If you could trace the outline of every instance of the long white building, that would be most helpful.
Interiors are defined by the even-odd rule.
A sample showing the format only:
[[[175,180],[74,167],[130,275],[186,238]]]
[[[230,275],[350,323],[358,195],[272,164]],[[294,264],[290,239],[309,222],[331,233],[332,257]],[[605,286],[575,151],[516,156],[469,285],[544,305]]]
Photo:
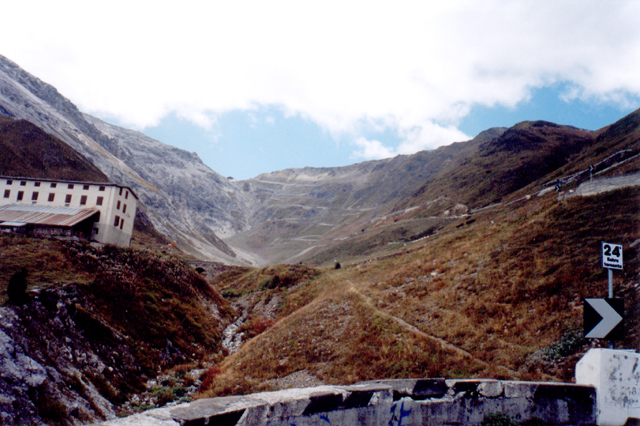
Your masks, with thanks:
[[[102,243],[128,247],[131,239],[138,198],[130,187],[111,183],[99,183],[0,176],[0,230],[29,233],[39,235],[54,235],[77,236]]]

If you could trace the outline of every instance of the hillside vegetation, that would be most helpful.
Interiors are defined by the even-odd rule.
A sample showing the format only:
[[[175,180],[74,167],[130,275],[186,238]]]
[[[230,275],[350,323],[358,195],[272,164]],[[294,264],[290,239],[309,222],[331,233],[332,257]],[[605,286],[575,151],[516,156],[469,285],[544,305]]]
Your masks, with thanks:
[[[640,195],[635,187],[591,197],[558,200],[555,193],[529,199],[516,205],[475,214],[473,222],[461,220],[430,237],[398,247],[375,258],[341,265],[340,269],[321,269],[319,273],[290,285],[265,288],[265,277],[274,273],[272,269],[234,271],[214,280],[231,302],[243,300],[251,315],[257,305],[264,305],[277,297],[276,309],[263,317],[260,323],[269,327],[212,370],[204,395],[222,395],[273,389],[273,380],[302,371],[326,383],[346,384],[364,380],[409,377],[487,378],[572,381],[575,362],[593,342],[584,341],[581,337],[583,297],[606,297],[607,275],[600,265],[600,242],[614,241],[625,245],[625,272],[616,273],[616,296],[625,298],[628,334],[618,347],[638,348],[637,291],[638,257],[634,243],[640,238],[638,223]]]
[[[0,309],[0,364],[4,373],[0,375],[0,393],[11,397],[0,400],[4,424],[28,424],[85,422],[109,417],[132,396],[146,390],[146,381],[155,378],[160,371],[180,365],[218,360],[225,354],[222,344],[222,332],[236,312],[194,269],[176,258],[151,252],[108,246],[97,248],[85,243],[6,236],[0,236],[0,296],[5,304]],[[7,285],[20,270],[26,270],[26,300],[8,299]],[[171,397],[157,395],[153,401],[165,403],[178,396],[186,396],[186,390],[182,388]]]
[[[481,139],[446,150],[451,156],[414,194],[399,201],[384,215],[372,215],[340,227],[341,236],[335,233],[298,258],[321,272],[292,286],[265,289],[263,274],[273,274],[272,269],[252,269],[231,272],[211,280],[227,298],[259,324],[262,332],[208,373],[202,395],[224,395],[283,387],[282,377],[306,377],[306,381],[346,384],[369,379],[411,377],[488,377],[527,380],[573,380],[575,363],[588,347],[605,343],[582,339],[582,298],[607,296],[607,275],[600,263],[602,241],[621,243],[625,249],[625,271],[615,273],[615,295],[625,299],[627,335],[618,347],[638,349],[637,292],[640,193],[637,186],[586,197],[571,197],[575,188],[586,180],[627,174],[639,170],[640,112],[636,112],[596,133],[546,122],[525,122],[498,132],[493,138]],[[273,309],[263,310],[271,302]]]
[[[625,269],[614,273],[616,296],[626,299],[626,336],[616,347],[639,349],[638,299],[640,187],[632,186],[586,197],[575,196],[574,190],[585,181],[637,172],[640,167],[640,112],[635,113],[595,133],[545,122],[525,122],[508,129],[492,129],[472,140],[427,153],[335,169],[305,169],[274,173],[246,183],[245,191],[259,198],[251,217],[261,225],[234,240],[266,257],[296,260],[259,267],[209,265],[207,278],[195,272],[180,251],[169,252],[164,239],[140,212],[131,248],[95,247],[89,243],[0,236],[0,315],[0,362],[28,357],[38,366],[29,382],[0,374],[0,391],[15,398],[16,404],[0,402],[0,408],[16,419],[26,416],[33,423],[74,423],[140,410],[183,398],[228,395],[320,384],[346,384],[382,378],[429,377],[572,381],[576,361],[589,347],[607,344],[582,338],[582,298],[606,296],[607,274],[599,262],[602,241],[623,244]],[[27,273],[27,300],[9,299],[8,284],[24,268]]]
[[[109,182],[107,176],[68,145],[57,138],[48,134],[27,120],[15,120],[8,117],[0,116],[0,149],[2,153],[0,157],[0,175],[14,176],[96,182]]]

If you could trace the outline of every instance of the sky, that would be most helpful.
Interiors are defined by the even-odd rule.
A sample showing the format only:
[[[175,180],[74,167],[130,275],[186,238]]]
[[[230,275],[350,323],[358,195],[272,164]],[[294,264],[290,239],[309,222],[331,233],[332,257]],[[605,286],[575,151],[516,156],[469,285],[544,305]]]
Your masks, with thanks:
[[[0,26],[0,53],[54,87],[83,111],[114,124],[137,130],[163,142],[196,153],[214,171],[240,180],[291,167],[332,167],[416,152],[466,140],[491,127],[508,127],[525,120],[544,120],[594,130],[612,123],[640,107],[640,0],[545,0],[423,1],[242,1],[65,1],[1,1],[2,19]]]

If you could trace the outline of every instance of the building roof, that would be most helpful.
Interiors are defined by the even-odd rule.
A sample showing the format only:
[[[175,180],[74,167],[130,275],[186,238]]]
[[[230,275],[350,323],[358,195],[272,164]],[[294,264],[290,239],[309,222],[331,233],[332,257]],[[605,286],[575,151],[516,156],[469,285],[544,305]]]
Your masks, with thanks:
[[[27,225],[26,223],[20,222],[0,222],[0,227],[23,227]]]
[[[129,190],[136,199],[139,199],[135,193],[130,186],[108,182],[100,182],[78,181],[63,179],[36,178],[30,177],[20,177],[14,176],[0,175],[0,179],[5,179],[18,181],[22,180],[27,181],[37,181],[44,182],[65,183],[77,184],[81,185],[84,184],[104,186],[114,186],[120,188],[125,188]]]
[[[8,204],[10,205],[0,206],[0,221],[6,225],[7,222],[15,222],[40,225],[67,227],[71,227],[99,213],[98,208],[89,208],[81,209],[65,207],[51,207],[34,205],[18,204]]]

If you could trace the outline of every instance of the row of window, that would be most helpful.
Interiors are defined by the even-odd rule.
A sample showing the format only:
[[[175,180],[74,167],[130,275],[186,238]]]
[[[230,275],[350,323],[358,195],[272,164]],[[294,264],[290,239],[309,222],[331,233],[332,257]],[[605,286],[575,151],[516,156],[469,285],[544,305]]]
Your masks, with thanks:
[[[39,192],[36,191],[32,192],[31,201],[37,201],[39,196]],[[17,196],[17,201],[22,201],[24,198],[24,191],[18,191]],[[72,199],[72,194],[65,194],[65,203],[67,204],[71,203]],[[80,205],[86,205],[88,196],[82,195],[80,199]],[[98,196],[96,200],[96,206],[102,206],[104,197]],[[55,199],[55,193],[48,193],[48,201],[52,203]],[[4,198],[10,198],[11,194],[11,190],[6,189],[4,192]],[[123,213],[126,213],[126,203],[123,208]],[[118,201],[118,210],[120,206],[120,201]]]
[[[74,189],[75,185],[75,184],[70,183],[66,185],[68,189]],[[83,190],[89,190],[91,185],[87,184],[83,184]],[[50,188],[55,188],[57,187],[57,183],[53,182],[51,183],[50,184]],[[36,181],[34,184],[35,187],[39,187],[41,186],[41,182]],[[105,191],[106,187],[101,185],[100,187],[99,185],[99,191]],[[20,186],[26,186],[27,181],[20,181]],[[7,180],[6,183],[7,185],[11,185],[13,184],[13,180]],[[120,190],[121,194],[122,192],[122,187]]]

